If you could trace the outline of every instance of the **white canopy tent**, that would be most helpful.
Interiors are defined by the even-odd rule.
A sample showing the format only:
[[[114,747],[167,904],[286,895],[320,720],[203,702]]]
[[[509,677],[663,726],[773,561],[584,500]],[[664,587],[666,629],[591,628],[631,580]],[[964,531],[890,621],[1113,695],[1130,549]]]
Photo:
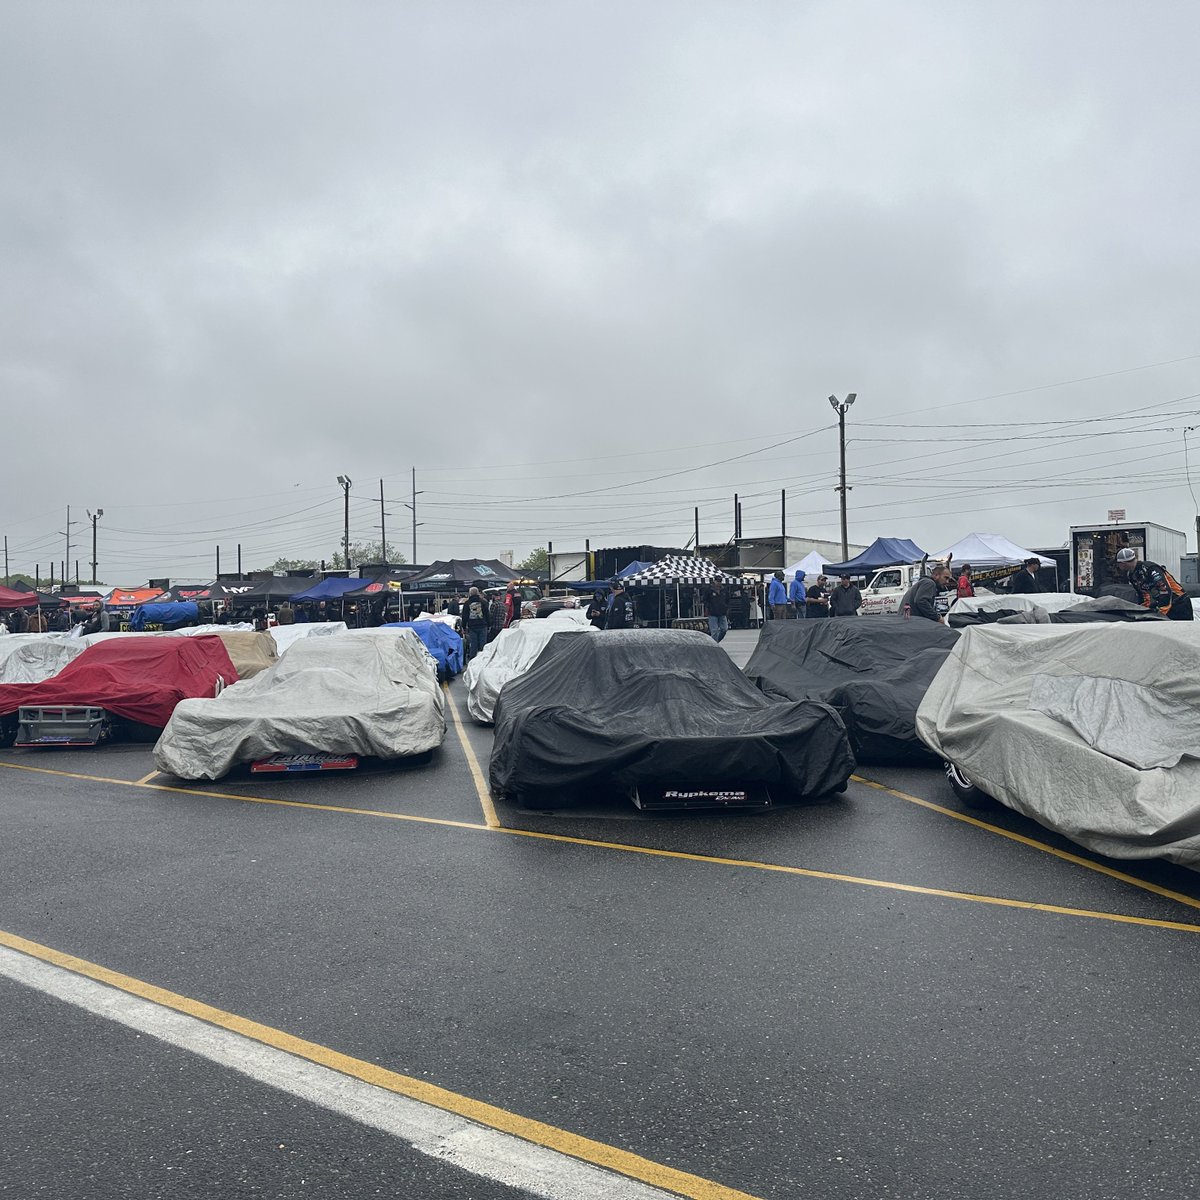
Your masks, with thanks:
[[[813,578],[825,572],[825,569],[832,560],[824,557],[818,551],[814,550],[800,560],[785,568],[785,580],[789,581],[793,579],[797,570],[805,572],[806,577]]]
[[[1022,548],[1001,535],[988,533],[971,533],[948,548],[929,557],[940,560],[950,559],[953,564],[969,563],[974,569],[985,570],[1007,566],[1020,566],[1029,558],[1037,557],[1043,567],[1052,567],[1056,565],[1053,560]]]

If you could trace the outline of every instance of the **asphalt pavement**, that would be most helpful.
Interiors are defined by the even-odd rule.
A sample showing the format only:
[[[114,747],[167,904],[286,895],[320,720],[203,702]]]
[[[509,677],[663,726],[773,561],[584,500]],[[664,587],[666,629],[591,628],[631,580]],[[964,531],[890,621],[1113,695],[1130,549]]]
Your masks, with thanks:
[[[1007,1199],[1042,1192],[1082,1199],[1191,1195],[1196,1189],[1192,972],[1200,949],[1200,876],[1168,865],[1102,861],[1010,812],[961,813],[935,767],[864,770],[836,802],[737,814],[647,815],[619,806],[568,813],[521,812],[480,794],[472,755],[485,776],[492,733],[469,722],[459,681],[449,695],[459,715],[428,766],[325,777],[186,785],[155,775],[147,745],[0,753],[0,941],[46,959],[74,955],[149,995],[179,997],[209,1024],[252,1022],[347,1062],[441,1088],[465,1112],[475,1103],[547,1128],[546,1144],[591,1162],[643,1161],[680,1174],[668,1195]],[[78,1006],[0,976],[0,1196],[500,1197],[530,1194],[412,1148],[403,1140]],[[744,663],[750,637],[732,634],[726,648]]]

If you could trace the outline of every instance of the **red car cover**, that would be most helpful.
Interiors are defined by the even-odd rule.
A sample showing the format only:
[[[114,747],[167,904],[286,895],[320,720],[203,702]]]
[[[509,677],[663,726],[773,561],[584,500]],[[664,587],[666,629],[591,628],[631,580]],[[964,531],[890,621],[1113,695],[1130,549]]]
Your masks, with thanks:
[[[165,727],[177,703],[184,698],[214,697],[219,676],[227,686],[239,678],[222,641],[217,636],[147,636],[109,639],[89,647],[52,678],[41,682],[0,685],[0,715],[12,713],[22,706],[87,705],[100,707],[121,717],[158,728]]]

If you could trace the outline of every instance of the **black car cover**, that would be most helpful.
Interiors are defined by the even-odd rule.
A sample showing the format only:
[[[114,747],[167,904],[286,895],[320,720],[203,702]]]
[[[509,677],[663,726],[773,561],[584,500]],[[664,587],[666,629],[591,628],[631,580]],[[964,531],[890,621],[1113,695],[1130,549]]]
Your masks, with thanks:
[[[958,639],[958,633],[936,622],[896,615],[875,615],[855,618],[769,622],[764,627],[756,647],[745,668],[745,675],[769,697],[791,701],[810,699],[833,705],[844,719],[856,757],[865,761],[901,761],[926,759],[930,753],[916,735],[915,716],[926,689]]]
[[[562,634],[552,637],[531,670],[503,686],[495,711],[495,737],[489,769],[493,793],[518,798],[552,795],[555,806],[568,807],[596,789],[621,793],[648,786],[712,788],[765,785],[774,799],[825,795],[844,787],[855,765],[844,727],[834,709],[814,701],[774,704],[749,684],[724,650],[707,636],[695,631],[635,630],[606,631],[591,637]]]

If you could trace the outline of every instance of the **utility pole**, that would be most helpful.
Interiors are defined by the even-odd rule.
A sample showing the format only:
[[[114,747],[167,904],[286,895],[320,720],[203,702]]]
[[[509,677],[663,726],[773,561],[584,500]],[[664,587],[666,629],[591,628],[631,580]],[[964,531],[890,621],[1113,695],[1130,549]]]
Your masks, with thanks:
[[[338,475],[337,482],[344,490],[344,533],[343,544],[345,568],[348,574],[351,566],[350,558],[349,525],[349,501],[352,484],[350,477],[343,475]]]
[[[94,585],[98,580],[97,539],[97,522],[104,514],[103,508],[98,508],[94,514],[91,510],[86,510],[92,525],[92,534],[91,581]]]
[[[786,530],[786,489],[781,489],[781,530],[782,550],[784,565],[787,565],[788,554],[786,544],[787,533]]]
[[[5,570],[5,586],[9,586],[10,581],[9,572],[9,567],[8,544],[7,535],[4,535],[4,548]]]
[[[410,508],[412,515],[412,560],[415,565],[417,561],[417,530],[418,526],[416,500],[417,496],[424,493],[416,490],[415,465],[412,469],[412,498],[411,503],[405,502],[404,506]]]
[[[242,550],[241,543],[237,543],[237,572],[239,579],[242,577]]]
[[[741,536],[740,521],[740,506],[737,492],[735,493],[733,499],[734,533],[733,535],[735,540]]]
[[[382,477],[379,482],[380,486],[380,495],[379,499],[381,516],[380,529],[381,527],[381,560],[386,567],[388,561],[388,557],[386,537],[386,518],[385,505],[384,482]]]
[[[833,394],[828,397],[830,403],[839,416],[840,481],[837,490],[840,495],[841,537],[843,561],[848,561],[847,500],[845,443],[845,412],[855,403],[857,393],[849,393],[844,401],[840,401]]]
[[[71,535],[72,525],[79,522],[72,522],[70,516],[70,506],[69,503],[66,507],[66,521],[65,530],[60,532],[65,539],[66,552],[61,564],[60,574],[62,583],[66,583],[69,564],[71,560],[71,552],[72,548]]]
[[[217,543],[216,550],[216,579],[219,579],[221,574],[220,565],[220,547]]]
[[[699,509],[697,505],[694,509],[694,556],[699,557]]]

